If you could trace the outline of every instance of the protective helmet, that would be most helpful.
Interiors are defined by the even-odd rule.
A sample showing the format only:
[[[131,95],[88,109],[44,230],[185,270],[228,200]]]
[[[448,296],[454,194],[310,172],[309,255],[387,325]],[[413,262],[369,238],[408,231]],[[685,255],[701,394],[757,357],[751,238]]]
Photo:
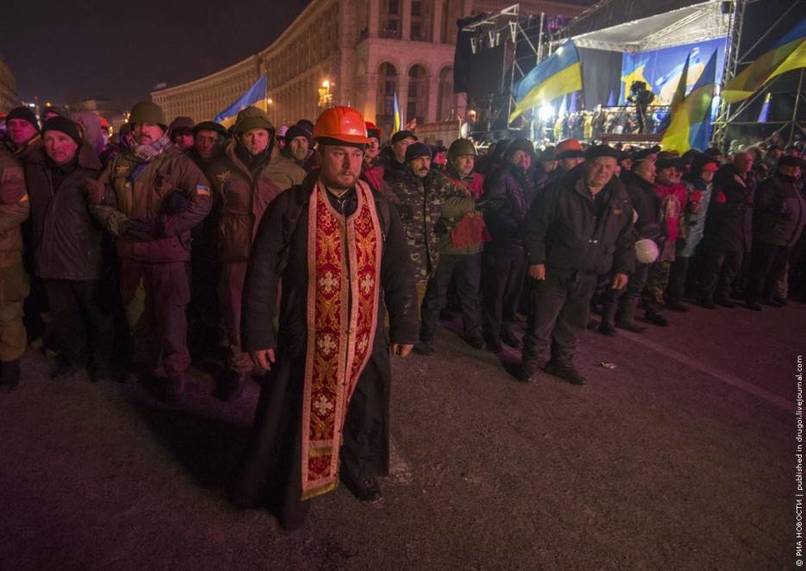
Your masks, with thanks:
[[[377,138],[380,142],[382,132],[380,128],[379,128],[372,122],[366,120],[365,124],[367,132],[369,138]]]
[[[640,239],[635,242],[635,247],[636,259],[639,263],[646,264],[652,263],[656,261],[659,255],[659,250],[657,245],[652,239]]]
[[[163,129],[167,129],[164,113],[161,107],[150,101],[142,101],[135,104],[130,111],[129,119],[129,123],[134,124],[140,124],[144,123],[160,125]]]
[[[470,139],[458,138],[450,146],[448,153],[449,159],[454,159],[457,157],[465,155],[470,155],[477,156],[477,150]]]
[[[362,115],[355,109],[345,106],[337,106],[326,110],[320,115],[315,124],[313,131],[313,138],[319,142],[333,141],[355,145],[366,145],[368,141],[367,129]]]
[[[558,159],[580,157],[584,157],[584,151],[580,142],[576,139],[567,139],[560,142],[556,145],[555,152]]]
[[[182,132],[192,132],[195,125],[195,123],[192,118],[185,116],[178,116],[170,123],[168,131],[171,136],[177,133]]]
[[[524,137],[517,137],[510,141],[506,149],[504,156],[508,158],[515,154],[518,151],[523,151],[533,156],[534,154],[534,148],[532,142]]]
[[[274,127],[263,110],[253,106],[249,106],[239,112],[236,117],[236,121],[233,127],[233,134],[238,135],[254,129],[264,129],[273,135],[274,131]]]
[[[195,136],[199,132],[203,130],[212,131],[216,133],[222,138],[227,136],[227,131],[225,127],[220,124],[216,122],[210,121],[205,121],[195,125],[192,131]]]

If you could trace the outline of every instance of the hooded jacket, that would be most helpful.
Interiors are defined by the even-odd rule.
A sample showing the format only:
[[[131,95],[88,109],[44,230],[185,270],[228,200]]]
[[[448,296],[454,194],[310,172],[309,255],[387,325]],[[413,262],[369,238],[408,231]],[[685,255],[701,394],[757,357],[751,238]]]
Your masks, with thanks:
[[[243,162],[236,151],[239,143],[232,141],[224,151],[224,155],[211,166],[208,170],[213,187],[221,206],[216,233],[216,242],[219,262],[243,262],[248,261],[253,239],[267,206],[283,191],[296,184],[301,184],[306,172],[290,160],[281,156],[273,148],[266,162],[256,165],[251,169]]]

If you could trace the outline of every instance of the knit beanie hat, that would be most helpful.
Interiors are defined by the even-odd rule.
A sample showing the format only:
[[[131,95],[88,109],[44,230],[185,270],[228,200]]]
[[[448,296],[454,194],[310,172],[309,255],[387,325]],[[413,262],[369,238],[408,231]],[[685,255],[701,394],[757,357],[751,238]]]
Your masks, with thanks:
[[[43,134],[48,131],[58,131],[67,135],[74,140],[76,144],[80,146],[82,141],[82,136],[80,126],[75,122],[69,119],[59,116],[55,116],[45,122],[42,130]]]
[[[308,130],[302,125],[298,123],[288,128],[284,136],[285,140],[288,142],[292,141],[295,137],[304,137],[308,140],[309,144],[312,142],[312,132]]]
[[[35,114],[29,107],[23,106],[19,106],[10,111],[5,118],[6,124],[13,119],[21,119],[26,121],[33,125],[39,131],[39,125]]]
[[[420,157],[427,157],[431,158],[432,155],[431,150],[425,143],[416,142],[409,145],[406,150],[405,160],[408,162]]]

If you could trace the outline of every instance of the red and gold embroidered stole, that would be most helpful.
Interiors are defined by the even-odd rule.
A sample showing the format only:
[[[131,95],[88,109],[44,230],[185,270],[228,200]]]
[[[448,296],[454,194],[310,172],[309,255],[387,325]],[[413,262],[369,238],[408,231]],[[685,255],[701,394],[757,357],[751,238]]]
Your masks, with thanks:
[[[332,491],[338,483],[339,454],[343,426],[351,397],[361,374],[371,355],[376,328],[380,283],[382,232],[370,188],[363,182],[357,182],[357,211],[346,219],[332,208],[322,184],[316,183],[309,203],[308,228],[307,350],[302,421],[302,500]]]

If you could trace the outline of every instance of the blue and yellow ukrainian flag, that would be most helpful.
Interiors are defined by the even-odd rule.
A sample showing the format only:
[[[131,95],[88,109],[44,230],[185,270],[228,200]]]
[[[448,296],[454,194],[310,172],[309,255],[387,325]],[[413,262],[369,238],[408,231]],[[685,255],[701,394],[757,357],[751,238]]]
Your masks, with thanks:
[[[671,111],[671,121],[664,133],[661,143],[662,150],[676,151],[682,154],[692,148],[703,150],[707,148],[710,139],[711,117],[712,104],[716,80],[716,71],[717,51],[715,50],[689,95],[684,96],[688,69],[688,60],[684,70],[674,100],[675,104]],[[682,99],[678,98],[680,93],[683,93]]]
[[[400,131],[401,127],[401,118],[398,99],[396,92],[395,91],[393,101],[393,133]]]
[[[806,67],[806,20],[802,19],[792,30],[778,41],[773,49],[763,54],[740,73],[726,83],[722,91],[722,97],[725,102],[732,103],[746,99],[761,88],[765,83],[786,72]]]
[[[530,71],[519,83],[515,89],[516,105],[508,120],[512,121],[526,111],[532,108],[546,103],[559,97],[582,89],[582,75],[581,64],[576,46],[569,40],[562,45],[557,51]]]
[[[255,83],[239,98],[214,118],[215,121],[228,128],[234,122],[238,113],[250,105],[254,105],[266,111],[267,107],[266,92],[267,94],[267,79],[266,75],[261,75]]]
[[[685,63],[676,89],[670,104],[670,109],[673,113],[676,108],[685,100],[688,83],[688,74],[691,57],[691,52],[689,52]]]
[[[770,104],[771,104],[771,93],[767,93],[763,102],[757,121],[759,123],[766,123],[768,120]]]

